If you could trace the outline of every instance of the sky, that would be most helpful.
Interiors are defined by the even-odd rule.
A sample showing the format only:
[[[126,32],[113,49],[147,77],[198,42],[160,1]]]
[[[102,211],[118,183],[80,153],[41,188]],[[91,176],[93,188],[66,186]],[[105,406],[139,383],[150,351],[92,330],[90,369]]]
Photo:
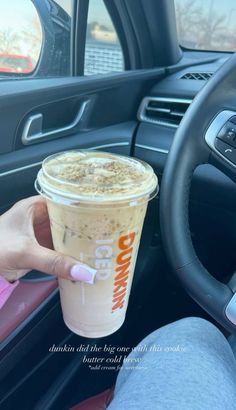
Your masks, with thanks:
[[[35,8],[31,0],[0,0],[0,29],[9,27],[18,28],[25,25],[31,20],[32,16],[36,14]],[[111,22],[102,0],[90,0],[88,22],[93,21],[97,21],[101,24],[111,26]],[[54,0],[71,15],[72,7],[73,0]]]
[[[193,0],[196,6],[199,6],[205,10],[205,13],[209,13],[211,10],[216,13],[225,15],[230,26],[232,27],[236,25],[236,0]],[[175,4],[183,4],[187,1],[185,0],[175,0]]]
[[[72,6],[73,0],[53,0],[55,1],[70,15],[72,15]]]
[[[0,30],[10,26],[15,29],[17,29],[28,24],[29,22],[36,13],[33,3],[29,0],[0,0]],[[207,11],[212,7],[215,10],[226,15],[228,19],[230,26],[236,24],[236,0],[193,0]],[[106,10],[102,0],[90,0],[88,22],[97,21],[102,24],[112,28],[112,24],[109,16]],[[54,0],[59,4],[71,15],[72,4],[73,0]],[[185,0],[174,0],[180,3],[185,2]]]
[[[31,20],[32,16],[36,14],[35,8],[30,0],[0,0],[0,30],[9,27],[15,28],[23,26]]]
[[[3,31],[9,30],[9,33],[21,33],[22,31],[29,30],[29,26],[34,31],[40,32],[35,25],[32,25],[32,21],[38,20],[38,24],[40,28],[40,22],[36,8],[31,0],[0,0],[0,32]],[[88,18],[88,22],[97,21],[100,25],[104,25],[112,29],[112,23],[104,4],[102,0],[90,0]],[[19,54],[30,55],[37,61],[41,46],[41,42],[39,39],[38,46],[32,47],[32,43],[29,36],[29,41],[25,41],[25,37],[19,37],[17,45]],[[72,15],[73,4],[73,0],[53,0],[57,3],[70,15]],[[12,43],[12,47],[8,48],[8,52],[14,52],[12,48],[14,43]],[[3,49],[5,49],[7,43],[5,43]],[[45,0],[39,0],[43,2]]]
[[[211,7],[211,3],[213,6],[215,10],[216,8],[221,12],[229,11],[231,8],[235,8],[236,6],[236,1],[234,0],[193,0],[194,3],[194,1],[200,5],[204,6],[204,7],[209,9]],[[186,0],[175,0],[176,4],[178,2],[183,2]]]
[[[105,25],[111,28],[112,27],[112,23],[109,15],[102,0],[90,0],[88,18],[88,23],[95,21],[102,25]]]

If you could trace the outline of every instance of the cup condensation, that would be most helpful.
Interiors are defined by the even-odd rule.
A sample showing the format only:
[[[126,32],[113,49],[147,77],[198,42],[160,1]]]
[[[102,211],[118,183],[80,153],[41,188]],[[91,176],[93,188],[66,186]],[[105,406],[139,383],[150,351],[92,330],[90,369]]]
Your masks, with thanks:
[[[89,265],[97,270],[95,281],[94,285],[59,278],[60,297],[64,320],[69,329],[81,336],[94,338],[106,336],[113,333],[120,328],[124,321],[129,298],[142,229],[147,207],[148,201],[154,197],[158,190],[157,178],[149,165],[141,161],[113,154],[87,150],[62,152],[45,159],[36,181],[36,188],[40,194],[46,197],[50,220],[53,242],[55,250],[63,254],[71,256],[81,262]]]

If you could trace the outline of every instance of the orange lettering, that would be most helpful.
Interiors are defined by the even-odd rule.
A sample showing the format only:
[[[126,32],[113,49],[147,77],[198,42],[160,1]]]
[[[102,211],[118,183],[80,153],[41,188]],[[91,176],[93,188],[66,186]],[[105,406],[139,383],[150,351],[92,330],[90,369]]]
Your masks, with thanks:
[[[119,289],[123,287],[124,288],[126,288],[127,285],[128,275],[126,277],[119,280],[120,281],[115,281],[114,295],[115,293],[116,295],[116,291],[117,293]]]
[[[126,271],[125,272],[121,272],[121,273],[115,276],[115,281],[117,281],[124,278],[124,277],[128,276],[128,273],[130,272]]]
[[[117,299],[115,300],[115,304],[113,305],[112,310],[113,311],[120,308],[120,309],[123,308],[124,304],[124,299],[123,295],[121,296]]]
[[[133,243],[135,236],[135,232],[133,232],[127,235],[122,236],[119,240],[119,248],[122,250],[124,250],[130,247]],[[128,240],[128,244],[127,242]]]
[[[126,289],[122,289],[121,291],[115,293],[113,298],[113,302],[116,302],[117,298],[121,297],[119,296],[124,296],[126,291]]]
[[[130,264],[128,261],[127,263],[122,265],[123,266],[118,266],[115,270],[116,272],[120,272],[120,274],[126,271],[128,268]]]
[[[133,248],[129,248],[125,250],[119,254],[116,260],[118,265],[123,265],[125,263],[130,263],[131,259],[131,256],[127,257],[129,256],[128,255],[132,253]],[[123,257],[127,256],[126,258]]]
[[[132,255],[133,247],[131,247],[134,241],[135,236],[135,232],[130,233],[130,234],[122,236],[119,240],[118,244],[121,251],[117,257],[116,260],[118,267],[114,270],[118,273],[115,277],[113,296],[112,304],[113,302],[112,311],[113,312],[118,309],[123,309],[125,302],[125,297],[127,288],[127,284],[129,273],[129,268]]]

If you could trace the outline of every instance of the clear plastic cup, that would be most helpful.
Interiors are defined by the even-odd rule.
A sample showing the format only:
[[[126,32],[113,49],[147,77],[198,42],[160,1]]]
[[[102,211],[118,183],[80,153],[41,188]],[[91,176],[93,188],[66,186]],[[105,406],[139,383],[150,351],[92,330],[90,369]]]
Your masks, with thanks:
[[[158,193],[158,181],[151,167],[147,164],[139,160],[103,152],[86,150],[64,152],[53,155],[45,159],[37,177],[35,185],[37,190],[47,201],[54,247],[60,253],[71,256],[97,270],[95,281],[93,285],[59,278],[60,297],[64,320],[69,329],[80,336],[95,338],[110,335],[120,328],[125,318],[142,229],[148,202]]]

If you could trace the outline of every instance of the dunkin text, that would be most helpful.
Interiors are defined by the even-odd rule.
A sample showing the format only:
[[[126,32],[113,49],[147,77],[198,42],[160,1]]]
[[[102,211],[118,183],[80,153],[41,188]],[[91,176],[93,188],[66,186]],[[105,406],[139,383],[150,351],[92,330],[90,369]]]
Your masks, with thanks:
[[[96,276],[98,280],[107,280],[115,270],[114,285],[113,291],[112,306],[112,312],[113,312],[124,307],[131,262],[132,258],[133,250],[133,244],[135,237],[135,231],[130,233],[122,236],[118,239],[118,246],[119,252],[116,258],[115,263],[116,267],[113,271],[113,263],[112,259],[113,253],[113,245],[114,243],[113,239],[99,240],[95,241],[99,245],[96,249],[96,257],[95,266],[98,271]]]

